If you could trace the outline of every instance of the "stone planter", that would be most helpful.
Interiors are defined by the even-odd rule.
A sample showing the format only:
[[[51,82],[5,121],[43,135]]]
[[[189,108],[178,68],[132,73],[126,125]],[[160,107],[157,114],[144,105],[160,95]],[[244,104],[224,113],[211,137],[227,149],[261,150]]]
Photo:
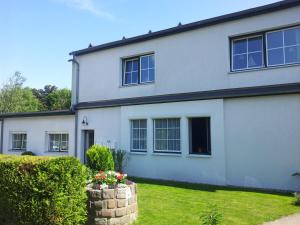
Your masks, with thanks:
[[[131,183],[126,187],[122,188],[108,189],[93,189],[91,185],[87,187],[88,201],[88,225],[110,225],[129,224],[136,220],[137,216],[137,198],[136,183]]]

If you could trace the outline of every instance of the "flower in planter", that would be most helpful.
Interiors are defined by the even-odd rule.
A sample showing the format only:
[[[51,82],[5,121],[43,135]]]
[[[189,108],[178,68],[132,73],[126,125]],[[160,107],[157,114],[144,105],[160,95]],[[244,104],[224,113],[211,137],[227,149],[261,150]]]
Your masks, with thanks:
[[[126,178],[127,178],[127,174],[124,174],[113,171],[99,171],[95,176],[93,182],[94,180],[94,184],[98,185],[99,189],[105,188],[110,187],[108,188],[113,188],[119,184],[125,184]]]

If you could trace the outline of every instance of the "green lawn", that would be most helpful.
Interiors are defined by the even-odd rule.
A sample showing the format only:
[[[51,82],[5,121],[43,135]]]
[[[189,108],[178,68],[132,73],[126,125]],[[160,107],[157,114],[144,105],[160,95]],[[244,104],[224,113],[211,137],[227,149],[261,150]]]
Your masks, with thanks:
[[[248,189],[222,187],[209,185],[193,184],[165,181],[159,181],[137,178],[132,179],[138,183],[138,193],[139,215],[138,220],[134,225],[194,225],[201,224],[199,216],[203,210],[205,210],[210,203],[216,204],[223,216],[222,224],[227,225],[252,225],[259,224],[279,218],[285,215],[292,214],[300,211],[300,207],[294,206],[292,195],[278,193],[274,193]]]

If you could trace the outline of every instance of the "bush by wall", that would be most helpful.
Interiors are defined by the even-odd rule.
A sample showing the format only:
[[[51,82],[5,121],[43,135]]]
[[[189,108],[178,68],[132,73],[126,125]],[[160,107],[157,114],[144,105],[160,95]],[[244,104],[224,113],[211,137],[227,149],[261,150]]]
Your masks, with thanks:
[[[31,151],[24,151],[26,152],[22,152],[21,155],[30,155],[32,156],[37,155]]]
[[[72,157],[46,157],[24,156],[14,156],[0,155],[0,225],[7,225],[80,225],[85,223],[86,219],[86,195],[85,191],[86,177],[86,171],[84,166],[76,159]]]
[[[105,146],[96,145],[92,145],[88,150],[86,154],[87,156],[87,163],[90,168],[95,171],[101,171],[114,170],[114,162],[112,154],[109,148]]]

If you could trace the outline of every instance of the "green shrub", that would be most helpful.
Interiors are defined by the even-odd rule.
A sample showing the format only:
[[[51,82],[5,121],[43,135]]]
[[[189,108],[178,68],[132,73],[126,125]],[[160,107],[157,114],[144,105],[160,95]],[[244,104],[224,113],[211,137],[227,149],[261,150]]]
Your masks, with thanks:
[[[87,165],[94,171],[101,171],[114,170],[114,163],[113,159],[112,154],[109,148],[104,146],[96,145],[92,145],[88,150],[86,154],[87,156]]]
[[[0,225],[67,225],[84,224],[86,220],[86,194],[85,190],[86,178],[86,171],[84,166],[76,159],[72,157],[49,157],[27,156],[10,156],[0,155]]]
[[[127,152],[125,150],[117,149],[113,149],[111,150],[114,162],[115,168],[115,170],[119,172],[123,172],[124,167],[126,163],[127,157]]]
[[[21,155],[29,155],[34,156],[35,154],[31,151],[25,151],[24,153],[23,151]]]
[[[300,192],[295,192],[294,195],[294,204],[298,206],[300,206]]]
[[[210,204],[207,209],[206,211],[202,212],[202,213],[200,217],[201,223],[203,225],[215,225],[220,224],[220,223],[222,219],[222,214],[218,212],[218,209],[216,205],[214,204]]]

